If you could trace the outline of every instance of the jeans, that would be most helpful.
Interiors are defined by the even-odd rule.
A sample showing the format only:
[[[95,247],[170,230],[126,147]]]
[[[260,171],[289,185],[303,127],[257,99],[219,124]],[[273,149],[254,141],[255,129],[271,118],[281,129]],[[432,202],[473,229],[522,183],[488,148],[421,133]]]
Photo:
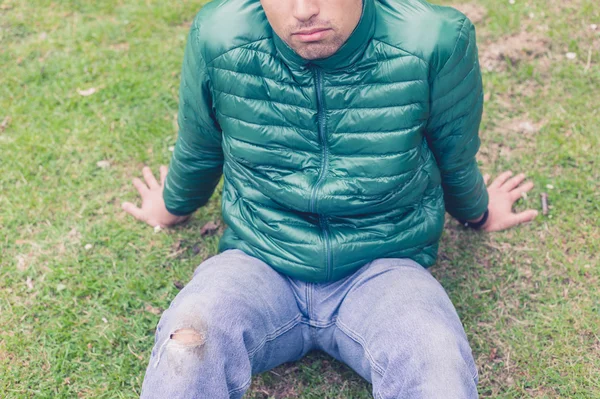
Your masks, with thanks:
[[[304,282],[279,273],[262,261],[237,249],[228,249],[203,261],[195,271],[192,280],[182,289],[162,316],[157,327],[154,346],[144,379],[141,398],[179,399],[198,398],[216,399],[241,398],[251,383],[251,376],[287,362],[299,360],[311,350],[321,350],[349,366],[372,384],[374,399],[405,398],[429,398],[460,399],[477,398],[478,373],[467,338],[457,312],[443,288],[430,272],[412,260],[399,258],[379,258],[368,263],[351,275],[336,281],[324,283]]]

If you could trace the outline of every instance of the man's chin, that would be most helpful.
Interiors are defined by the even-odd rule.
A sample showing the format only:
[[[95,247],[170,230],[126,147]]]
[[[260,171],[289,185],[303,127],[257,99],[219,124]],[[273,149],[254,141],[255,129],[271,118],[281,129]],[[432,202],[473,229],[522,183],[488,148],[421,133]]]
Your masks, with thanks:
[[[314,43],[303,43],[299,45],[291,46],[298,55],[307,60],[314,60],[323,59],[328,57],[332,55],[338,50],[340,46],[328,42],[324,43],[320,42],[316,42]]]
[[[323,59],[328,57],[334,54],[337,50],[337,48],[332,48],[331,46],[323,45],[313,45],[309,48],[305,47],[301,49],[296,51],[301,57],[307,60],[314,60]]]

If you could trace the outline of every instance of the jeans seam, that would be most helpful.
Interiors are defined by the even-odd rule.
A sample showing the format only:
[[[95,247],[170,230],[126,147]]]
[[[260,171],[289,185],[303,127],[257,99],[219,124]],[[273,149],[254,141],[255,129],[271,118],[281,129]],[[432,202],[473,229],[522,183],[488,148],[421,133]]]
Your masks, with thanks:
[[[473,363],[472,361],[475,371],[475,372],[472,376],[473,379],[476,385],[478,385],[478,380],[479,376],[478,369],[477,365],[473,357]]]
[[[360,335],[355,332],[343,323],[338,319],[337,319],[335,324],[341,331],[351,339],[360,345],[365,353],[370,363],[372,369],[375,370],[382,378],[384,375],[384,371],[382,367],[378,365],[374,358],[366,346],[364,339],[361,338]]]
[[[307,309],[307,314],[309,319],[313,319],[312,308],[312,288],[311,283],[307,283],[306,286]]]
[[[239,387],[228,391],[228,396],[232,397],[230,396],[233,394],[242,391],[246,389],[250,386],[252,379],[252,377],[251,377]]]
[[[267,343],[275,339],[289,331],[299,324],[302,315],[299,314],[293,319],[285,323],[280,327],[274,331],[266,335],[264,339],[254,348],[248,351],[249,358],[251,358]]]
[[[301,318],[300,323],[302,323],[311,327],[320,328],[320,329],[327,328],[337,323],[335,319],[331,321],[325,322],[321,322],[313,320]]]

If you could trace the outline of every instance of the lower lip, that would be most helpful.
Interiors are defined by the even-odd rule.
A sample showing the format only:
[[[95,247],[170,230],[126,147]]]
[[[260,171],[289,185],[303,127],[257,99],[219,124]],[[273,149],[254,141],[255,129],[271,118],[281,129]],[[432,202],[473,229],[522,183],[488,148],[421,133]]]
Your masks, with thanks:
[[[295,34],[301,41],[306,42],[310,42],[317,41],[322,39],[329,33],[330,29],[326,29],[307,34]]]

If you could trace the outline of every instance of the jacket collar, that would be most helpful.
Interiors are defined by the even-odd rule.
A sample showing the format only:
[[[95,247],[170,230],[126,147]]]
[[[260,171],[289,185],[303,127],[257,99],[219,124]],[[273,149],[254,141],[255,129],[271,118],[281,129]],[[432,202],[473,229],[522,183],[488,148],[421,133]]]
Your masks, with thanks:
[[[335,53],[328,57],[316,60],[307,60],[303,58],[284,41],[273,31],[273,39],[278,52],[287,64],[292,67],[301,68],[307,68],[309,64],[316,65],[327,70],[337,70],[344,69],[350,66],[361,57],[373,36],[375,29],[375,9],[374,0],[363,0],[363,7],[361,16],[357,25],[347,40]]]

